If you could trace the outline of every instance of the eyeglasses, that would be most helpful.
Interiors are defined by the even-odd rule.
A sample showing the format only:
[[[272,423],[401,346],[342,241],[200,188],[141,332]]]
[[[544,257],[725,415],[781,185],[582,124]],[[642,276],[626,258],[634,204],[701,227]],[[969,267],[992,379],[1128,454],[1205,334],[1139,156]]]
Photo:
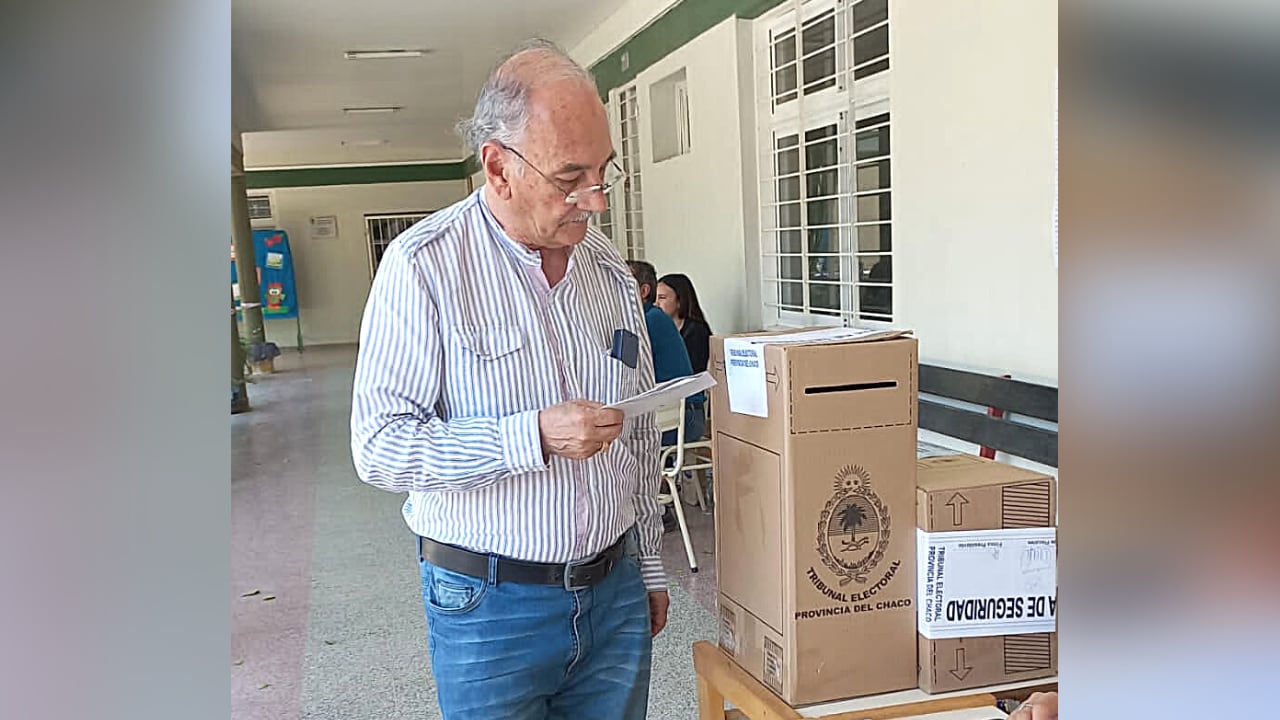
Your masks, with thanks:
[[[618,165],[616,160],[610,160],[603,183],[571,190],[566,190],[558,183],[530,162],[517,150],[504,144],[499,143],[500,147],[514,154],[549,183],[564,194],[565,203],[571,205],[577,205],[585,194],[596,192],[605,194],[624,177],[625,173]]]

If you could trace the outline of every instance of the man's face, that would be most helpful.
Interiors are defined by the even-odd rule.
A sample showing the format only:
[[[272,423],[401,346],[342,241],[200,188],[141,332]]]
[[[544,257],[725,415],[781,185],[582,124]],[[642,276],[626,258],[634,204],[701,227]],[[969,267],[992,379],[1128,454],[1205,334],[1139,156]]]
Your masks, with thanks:
[[[581,82],[567,81],[536,89],[530,99],[530,121],[518,151],[534,166],[509,175],[512,203],[522,221],[524,240],[543,248],[571,247],[583,241],[591,214],[605,210],[607,201],[601,192],[579,192],[578,204],[565,203],[565,193],[602,183],[605,171],[614,155],[604,108],[595,92]]]

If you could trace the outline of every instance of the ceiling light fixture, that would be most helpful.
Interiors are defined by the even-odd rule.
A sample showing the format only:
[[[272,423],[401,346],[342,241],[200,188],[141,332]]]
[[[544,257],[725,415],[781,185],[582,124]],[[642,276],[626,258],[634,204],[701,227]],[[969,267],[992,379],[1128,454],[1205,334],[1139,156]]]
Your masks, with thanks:
[[[380,59],[411,58],[421,57],[432,51],[426,49],[382,49],[378,50],[349,50],[344,52],[344,58],[351,60]]]
[[[365,106],[361,107],[344,107],[343,112],[347,114],[388,114],[397,112],[403,108],[403,106]]]
[[[366,139],[362,140],[355,140],[351,141],[345,140],[340,141],[342,146],[347,147],[358,147],[362,148],[367,147],[376,147],[389,144],[389,141],[385,139]]]

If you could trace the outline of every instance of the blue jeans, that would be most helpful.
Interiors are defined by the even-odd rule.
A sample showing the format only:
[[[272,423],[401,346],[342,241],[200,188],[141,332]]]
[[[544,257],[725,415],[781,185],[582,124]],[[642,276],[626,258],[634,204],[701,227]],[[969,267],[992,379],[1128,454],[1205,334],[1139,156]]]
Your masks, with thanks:
[[[628,533],[625,557],[600,584],[571,592],[557,586],[493,582],[497,560],[491,558],[489,579],[481,579],[449,571],[420,558],[422,589],[428,627],[430,656],[444,720],[540,720],[589,718],[643,720],[647,711],[652,649],[648,596],[641,579],[634,532]]]

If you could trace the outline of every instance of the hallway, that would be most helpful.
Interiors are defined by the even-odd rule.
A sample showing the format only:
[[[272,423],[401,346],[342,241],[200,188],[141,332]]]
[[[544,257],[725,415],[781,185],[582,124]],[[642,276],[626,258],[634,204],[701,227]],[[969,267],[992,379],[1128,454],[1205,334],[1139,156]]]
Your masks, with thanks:
[[[289,349],[277,361],[277,372],[248,386],[253,411],[232,417],[232,666],[232,717],[239,720],[438,718],[428,660],[420,587],[410,536],[399,515],[402,497],[361,484],[351,466],[348,429],[354,346],[311,348],[301,355]],[[655,640],[650,718],[696,718],[695,686],[690,647],[695,640],[716,638],[712,519],[693,508],[688,513],[702,570],[696,575],[689,574],[678,533],[666,534],[664,551],[672,603],[668,628]]]

